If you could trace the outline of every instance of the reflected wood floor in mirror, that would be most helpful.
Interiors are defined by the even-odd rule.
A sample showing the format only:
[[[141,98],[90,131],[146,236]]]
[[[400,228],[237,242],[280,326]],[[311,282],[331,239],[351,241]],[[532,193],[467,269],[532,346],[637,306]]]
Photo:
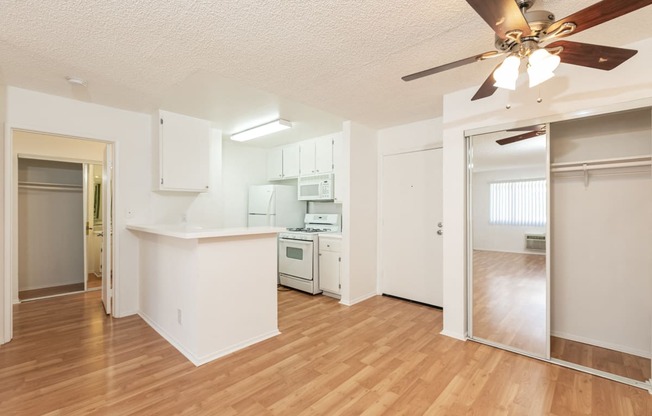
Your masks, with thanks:
[[[473,336],[529,352],[542,357],[546,354],[546,255],[473,250]]]
[[[499,415],[651,415],[652,396],[646,391],[473,342],[464,342],[438,334],[442,329],[442,312],[423,305],[377,296],[347,308],[331,298],[290,291],[279,292],[279,335],[197,368],[136,315],[113,320],[104,314],[98,291],[14,305],[15,340],[0,347],[0,407],[2,415],[85,414],[116,415],[284,415]]]
[[[625,377],[640,381],[647,381],[652,377],[651,372],[651,360],[646,358],[578,342],[556,337],[551,337],[551,357]]]

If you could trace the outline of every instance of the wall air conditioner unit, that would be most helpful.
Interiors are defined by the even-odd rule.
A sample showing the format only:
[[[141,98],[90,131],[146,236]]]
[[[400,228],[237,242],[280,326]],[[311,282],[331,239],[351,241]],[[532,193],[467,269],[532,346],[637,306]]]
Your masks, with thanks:
[[[546,238],[545,234],[525,234],[525,248],[529,250],[533,250],[544,251],[546,250]]]

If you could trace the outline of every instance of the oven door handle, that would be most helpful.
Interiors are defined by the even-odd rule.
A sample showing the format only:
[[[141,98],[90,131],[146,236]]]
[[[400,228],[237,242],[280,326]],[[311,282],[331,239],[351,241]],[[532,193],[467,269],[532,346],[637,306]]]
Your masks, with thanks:
[[[278,240],[289,244],[296,244],[308,246],[314,244],[314,242],[309,240],[300,240],[282,237]]]

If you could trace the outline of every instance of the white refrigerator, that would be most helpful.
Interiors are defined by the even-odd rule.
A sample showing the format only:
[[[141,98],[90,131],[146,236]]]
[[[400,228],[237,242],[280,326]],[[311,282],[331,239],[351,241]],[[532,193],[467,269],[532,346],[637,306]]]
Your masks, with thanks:
[[[248,212],[248,227],[263,226],[294,227],[303,227],[306,210],[306,205],[305,201],[298,201],[297,190],[296,186],[284,185],[258,185],[249,187]]]

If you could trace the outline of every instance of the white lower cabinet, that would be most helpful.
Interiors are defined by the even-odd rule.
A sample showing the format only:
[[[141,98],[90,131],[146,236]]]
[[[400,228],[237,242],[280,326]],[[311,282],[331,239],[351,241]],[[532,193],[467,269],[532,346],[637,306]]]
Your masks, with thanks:
[[[319,236],[319,286],[321,290],[329,294],[340,295],[341,291],[340,279],[341,265],[341,238],[324,236]]]

